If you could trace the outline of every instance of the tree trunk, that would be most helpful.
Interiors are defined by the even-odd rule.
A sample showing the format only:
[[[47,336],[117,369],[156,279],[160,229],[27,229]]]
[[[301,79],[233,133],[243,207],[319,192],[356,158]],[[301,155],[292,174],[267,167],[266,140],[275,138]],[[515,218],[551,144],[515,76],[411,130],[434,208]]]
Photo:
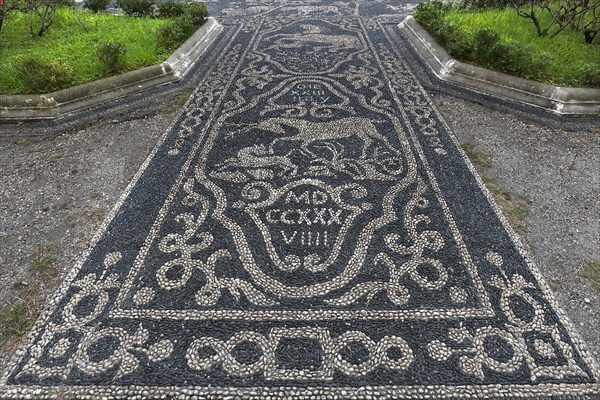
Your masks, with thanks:
[[[584,27],[583,32],[583,33],[586,44],[590,44],[591,45],[595,37],[595,36],[598,32],[597,30],[585,29]]]
[[[40,38],[45,30],[45,22],[47,14],[48,9],[47,5],[44,9],[43,15],[38,13],[38,14],[40,17],[41,25],[40,23],[40,28],[37,34]]]
[[[534,11],[532,11],[531,14],[530,18],[531,18],[536,28],[536,31],[539,37],[544,36],[545,36],[546,32],[542,30],[540,23]]]
[[[34,37],[35,35],[33,28],[34,11],[32,8],[29,12],[29,28],[31,36]]]

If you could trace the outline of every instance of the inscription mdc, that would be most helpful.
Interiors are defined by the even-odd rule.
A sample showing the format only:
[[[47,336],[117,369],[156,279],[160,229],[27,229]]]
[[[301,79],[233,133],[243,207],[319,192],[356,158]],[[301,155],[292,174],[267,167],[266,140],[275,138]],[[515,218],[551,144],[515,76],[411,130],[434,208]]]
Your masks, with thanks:
[[[278,207],[266,210],[264,214],[264,219],[269,227],[278,233],[283,244],[295,247],[329,247],[331,243],[331,238],[343,223],[346,217],[345,210],[336,207],[327,193],[318,190],[290,191],[284,195],[282,204]]]

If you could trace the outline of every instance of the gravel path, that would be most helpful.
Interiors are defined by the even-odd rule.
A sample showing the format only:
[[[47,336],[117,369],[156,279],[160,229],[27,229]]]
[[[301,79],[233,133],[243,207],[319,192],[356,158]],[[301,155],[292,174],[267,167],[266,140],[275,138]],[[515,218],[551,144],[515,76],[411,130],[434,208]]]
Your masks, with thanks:
[[[52,266],[58,274],[38,287],[41,294],[29,300],[28,317],[35,318],[41,309],[45,296],[56,288],[63,274],[74,265],[98,230],[102,221],[160,136],[176,116],[170,112],[139,120],[103,123],[48,139],[0,139],[0,162],[2,173],[1,243],[0,264],[4,266],[0,272],[0,309],[6,310],[22,297],[23,288],[14,284],[36,280],[30,264],[40,257],[40,247],[49,246],[43,254],[52,257]],[[490,156],[493,166],[485,168],[474,162],[479,172],[493,177],[493,183],[516,195],[528,197],[530,213],[516,228],[536,264],[552,288],[558,301],[585,340],[592,354],[600,355],[600,306],[599,291],[579,275],[587,262],[599,255],[598,220],[592,216],[600,214],[598,199],[599,177],[594,165],[598,163],[600,151],[600,134],[596,132],[569,132],[547,127],[453,97],[435,94],[433,98],[460,143],[470,143]],[[2,348],[0,354],[0,371],[8,367],[8,360],[19,341],[15,340]]]
[[[0,368],[9,367],[0,384],[0,397],[36,396],[42,389],[61,396],[124,397],[139,394],[154,398],[165,395],[295,399],[346,396],[353,399],[430,395],[434,397],[516,395],[527,397],[598,394],[598,366],[578,344],[580,332],[593,356],[598,356],[599,292],[587,278],[599,255],[599,176],[600,130],[563,131],[434,92],[429,99],[403,61],[407,54],[390,34],[399,11],[382,0],[354,4],[312,0],[296,8],[296,2],[248,4],[249,19],[239,22],[235,3],[211,2],[212,11],[224,14],[225,30],[214,50],[220,56],[218,66],[203,72],[203,80],[180,114],[165,111],[139,119],[109,121],[45,139],[0,139],[2,178],[0,220],[0,307],[4,333],[11,336],[0,350]],[[454,142],[456,138],[524,244],[525,249],[577,330],[571,333],[569,323],[541,289],[511,233],[505,230]],[[8,360],[46,301],[53,305],[32,330],[34,340],[11,366]],[[281,17],[266,21],[261,15],[277,11]],[[69,285],[56,290],[70,271]],[[112,208],[116,217],[102,224]],[[318,15],[307,23],[305,13]]]
[[[529,201],[529,214],[515,225],[532,258],[548,282],[560,304],[589,345],[593,355],[600,356],[600,287],[595,288],[589,279],[580,276],[592,260],[598,261],[600,256],[600,175],[598,168],[600,161],[600,128],[580,131],[566,131],[537,124],[535,121],[525,120],[475,104],[447,96],[435,94],[434,99],[457,138],[462,144],[469,143],[488,155],[492,165],[486,168],[476,164],[479,174],[491,177],[491,184]]]

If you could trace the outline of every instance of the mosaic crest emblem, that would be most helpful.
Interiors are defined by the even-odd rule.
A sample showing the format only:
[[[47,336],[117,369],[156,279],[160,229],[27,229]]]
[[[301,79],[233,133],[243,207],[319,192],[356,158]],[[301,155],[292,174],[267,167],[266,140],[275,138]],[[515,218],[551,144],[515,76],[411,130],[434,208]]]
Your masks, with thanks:
[[[392,146],[369,118],[342,115],[350,112],[337,111],[321,121],[290,117],[268,117],[255,124],[233,131],[232,135],[245,135],[253,145],[229,148],[233,156],[212,165],[209,151],[207,164],[197,168],[197,178],[218,196],[226,196],[229,207],[217,216],[231,232],[242,259],[245,269],[259,285],[279,296],[286,297],[309,297],[322,296],[345,285],[357,275],[365,261],[375,230],[395,218],[393,209],[384,210],[381,203],[390,192],[399,191],[414,179],[414,172],[410,173],[406,154]],[[326,85],[315,83],[298,83],[291,81],[287,88],[310,86],[317,88]],[[389,123],[380,128],[395,132],[394,124]],[[223,160],[221,149],[215,152],[214,160]],[[359,251],[351,252],[342,250],[359,247]],[[230,131],[225,127],[221,132],[225,137]],[[378,214],[380,220],[374,221],[369,217]]]
[[[362,50],[366,50],[366,45],[360,36],[356,35],[355,31],[342,29],[337,25],[324,22],[313,23],[309,21],[303,22],[296,22],[272,31],[267,31],[261,35],[261,40],[257,41],[256,51],[286,72],[299,73],[322,73],[331,72],[345,62],[351,61],[353,55]]]

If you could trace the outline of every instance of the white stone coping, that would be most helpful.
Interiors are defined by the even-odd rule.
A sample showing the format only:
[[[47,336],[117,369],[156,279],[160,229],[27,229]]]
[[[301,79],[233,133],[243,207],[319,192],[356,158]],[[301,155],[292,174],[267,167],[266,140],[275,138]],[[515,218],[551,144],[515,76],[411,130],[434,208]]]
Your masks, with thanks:
[[[584,88],[557,87],[513,76],[457,61],[410,15],[398,25],[401,30],[420,54],[439,79],[450,82],[485,93],[506,98],[515,101],[547,110],[556,114],[565,116],[584,115],[593,116],[600,115],[600,89]]]

